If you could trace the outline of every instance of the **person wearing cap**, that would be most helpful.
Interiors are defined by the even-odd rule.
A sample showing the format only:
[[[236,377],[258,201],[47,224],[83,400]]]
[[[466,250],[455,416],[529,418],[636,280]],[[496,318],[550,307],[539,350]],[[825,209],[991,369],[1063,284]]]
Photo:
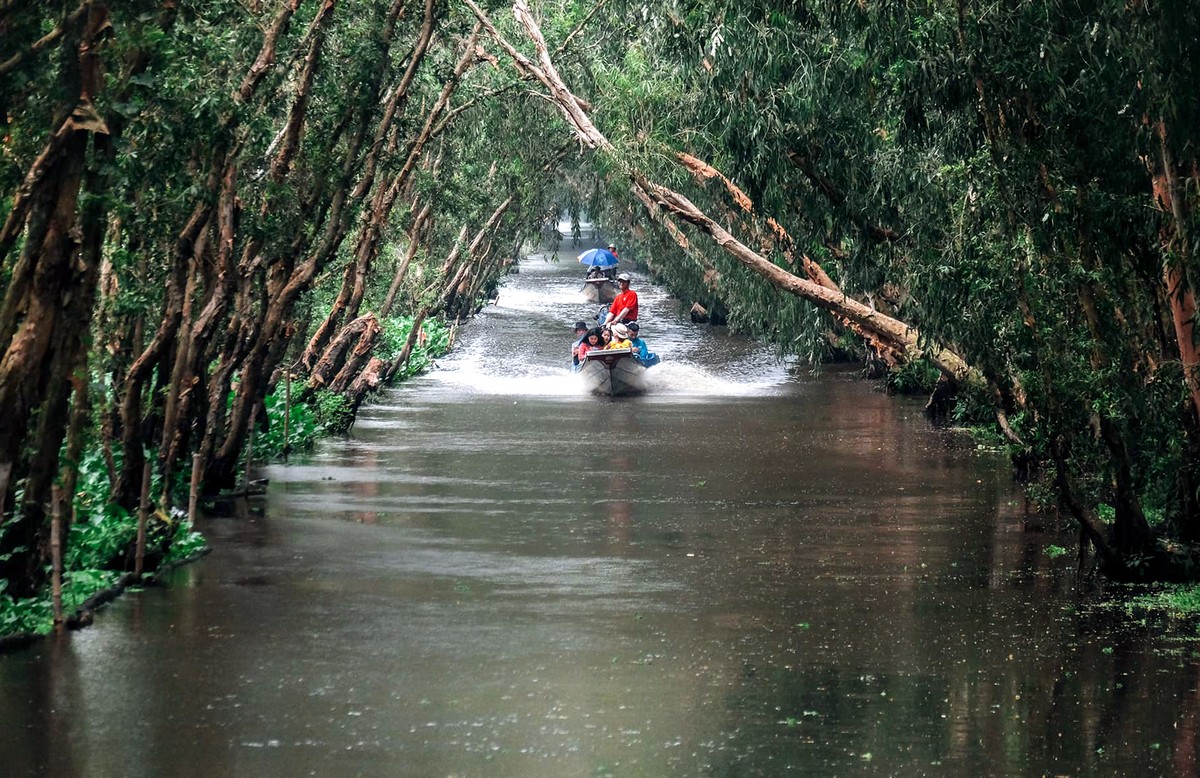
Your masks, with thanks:
[[[576,339],[572,345],[572,362],[573,366],[578,366],[580,357],[579,352],[579,348],[587,334],[588,329],[587,324],[581,320],[574,323],[574,330]]]
[[[610,326],[610,330],[612,334],[612,338],[605,349],[616,349],[631,348],[630,334],[629,330],[625,325],[618,322]]]
[[[613,280],[616,273],[616,265],[603,269],[602,275],[610,280]],[[614,244],[610,243],[607,247],[607,250],[619,261],[618,252]]]
[[[630,334],[630,343],[635,357],[644,367],[650,367],[659,363],[660,359],[658,355],[649,351],[646,341],[640,337],[640,326],[635,320],[627,325],[627,329]]]
[[[603,325],[607,326],[619,322],[635,321],[638,317],[638,297],[636,292],[630,288],[631,277],[626,273],[622,273],[617,276],[618,286],[620,290],[609,307],[609,312]]]

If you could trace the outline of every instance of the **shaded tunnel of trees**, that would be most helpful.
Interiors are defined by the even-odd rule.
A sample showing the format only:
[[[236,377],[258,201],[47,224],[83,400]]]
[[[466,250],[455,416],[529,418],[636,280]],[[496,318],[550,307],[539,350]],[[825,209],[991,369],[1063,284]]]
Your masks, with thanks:
[[[176,537],[167,529],[194,481],[208,494],[236,489],[255,435],[274,454],[293,401],[323,409],[344,427],[370,392],[423,366],[432,334],[444,345],[530,243],[556,235],[559,214],[587,214],[682,299],[727,311],[732,326],[819,361],[847,351],[931,393],[931,413],[989,430],[1006,445],[1037,503],[1070,518],[1111,577],[1190,579],[1200,525],[1194,231],[1200,172],[1197,156],[1200,10],[1187,2],[1020,3],[1004,16],[973,0],[730,3],[719,0],[537,4],[433,0],[154,0],[0,3],[0,218],[0,577],[9,596],[33,596],[95,527],[152,504],[162,553]],[[118,564],[128,545],[118,541],[99,565]]]

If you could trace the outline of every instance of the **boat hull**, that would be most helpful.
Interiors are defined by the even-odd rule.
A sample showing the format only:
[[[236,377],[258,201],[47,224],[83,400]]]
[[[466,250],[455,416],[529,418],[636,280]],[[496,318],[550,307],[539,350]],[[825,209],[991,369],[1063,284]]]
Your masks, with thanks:
[[[646,388],[645,374],[647,369],[636,360],[629,349],[593,350],[585,356],[579,371],[589,391],[595,394],[610,396],[625,396],[643,393]]]
[[[612,303],[619,291],[618,285],[606,278],[586,279],[581,291],[587,301],[592,303],[601,304]]]

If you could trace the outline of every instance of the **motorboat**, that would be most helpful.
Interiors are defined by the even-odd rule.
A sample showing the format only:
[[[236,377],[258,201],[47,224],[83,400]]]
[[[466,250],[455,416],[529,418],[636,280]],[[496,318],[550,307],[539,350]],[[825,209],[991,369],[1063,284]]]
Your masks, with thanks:
[[[647,368],[640,363],[629,348],[620,349],[594,349],[587,352],[579,366],[579,372],[589,390],[595,394],[611,396],[622,396],[636,394],[646,391],[645,373]]]
[[[586,278],[581,291],[587,301],[591,303],[605,304],[612,303],[619,291],[617,284],[606,277]]]

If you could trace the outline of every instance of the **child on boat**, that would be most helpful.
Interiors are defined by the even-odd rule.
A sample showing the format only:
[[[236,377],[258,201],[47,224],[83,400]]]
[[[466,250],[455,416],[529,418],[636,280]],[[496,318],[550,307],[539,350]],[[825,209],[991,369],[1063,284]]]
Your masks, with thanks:
[[[612,334],[611,340],[606,347],[608,349],[614,349],[631,348],[630,332],[625,324],[617,323],[610,326]]]
[[[643,366],[648,367],[656,365],[661,361],[657,354],[650,352],[646,343],[640,336],[640,325],[635,321],[628,324],[627,328],[630,333],[630,341],[635,357]]]

